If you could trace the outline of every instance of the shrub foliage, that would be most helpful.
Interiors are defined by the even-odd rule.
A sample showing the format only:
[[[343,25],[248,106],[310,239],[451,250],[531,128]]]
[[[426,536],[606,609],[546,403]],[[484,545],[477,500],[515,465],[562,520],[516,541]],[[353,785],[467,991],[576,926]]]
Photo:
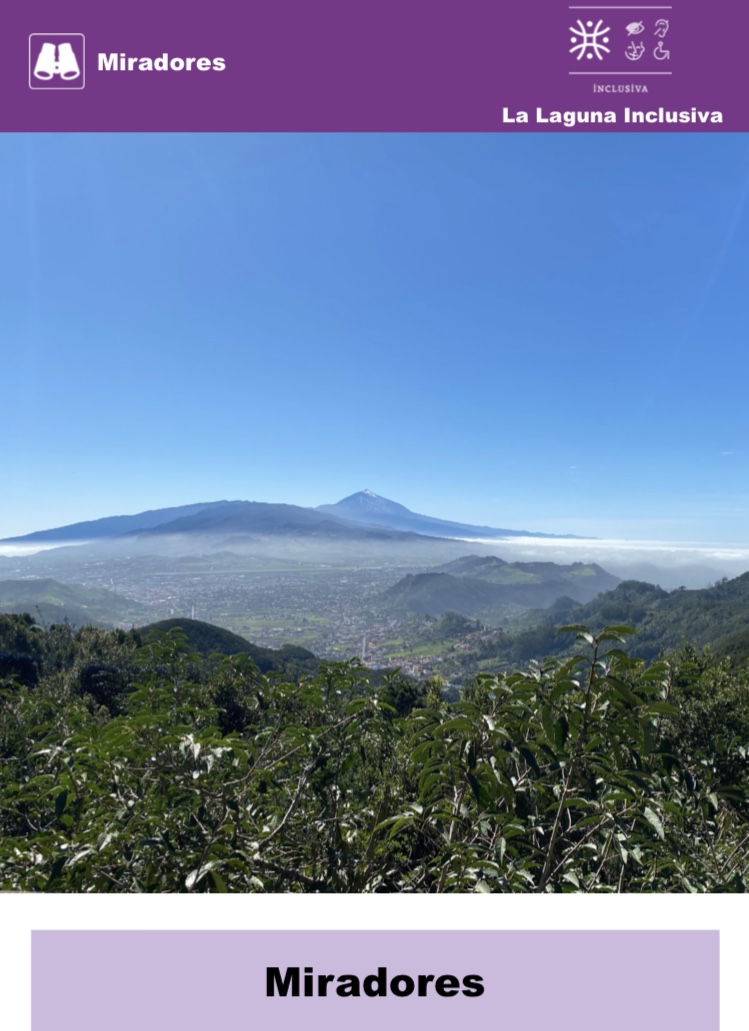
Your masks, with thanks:
[[[0,886],[4,890],[71,892],[743,892],[749,859],[749,674],[687,649],[649,665],[623,650],[631,629],[614,625],[595,635],[580,625],[564,629],[577,639],[579,655],[571,659],[539,661],[513,673],[479,677],[458,702],[444,702],[436,683],[422,688],[396,675],[375,678],[360,663],[334,664],[296,682],[261,672],[247,655],[205,657],[190,652],[180,631],[156,634],[144,644],[124,633],[54,626],[45,632],[22,617],[3,617],[0,640],[7,661],[0,675]]]

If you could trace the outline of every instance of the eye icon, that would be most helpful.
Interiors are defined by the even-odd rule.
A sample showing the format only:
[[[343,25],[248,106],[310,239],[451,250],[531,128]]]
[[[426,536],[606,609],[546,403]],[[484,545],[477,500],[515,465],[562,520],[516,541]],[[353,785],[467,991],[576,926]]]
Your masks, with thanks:
[[[644,30],[644,25],[642,21],[638,22],[632,22],[626,26],[627,33],[631,36],[641,34]]]

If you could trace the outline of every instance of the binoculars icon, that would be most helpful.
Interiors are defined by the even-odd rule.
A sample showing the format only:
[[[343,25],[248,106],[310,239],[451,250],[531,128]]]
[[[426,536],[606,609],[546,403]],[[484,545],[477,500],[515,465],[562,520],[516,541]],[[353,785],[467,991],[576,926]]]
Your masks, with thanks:
[[[56,74],[66,81],[76,80],[81,74],[79,65],[75,54],[70,43],[60,43],[58,47],[54,43],[44,42],[42,46],[36,61],[33,73],[36,78],[45,81],[51,80]]]

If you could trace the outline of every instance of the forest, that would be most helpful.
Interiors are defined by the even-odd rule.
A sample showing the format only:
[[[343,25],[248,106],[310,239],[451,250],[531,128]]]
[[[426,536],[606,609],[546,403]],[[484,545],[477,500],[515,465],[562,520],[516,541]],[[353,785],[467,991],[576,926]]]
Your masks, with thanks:
[[[178,626],[136,632],[63,624],[41,627],[29,615],[1,615],[0,620],[0,889],[29,892],[282,892],[532,893],[744,892],[749,861],[749,667],[684,644],[651,660],[636,656],[632,627],[619,623],[592,630],[579,623],[556,629],[563,653],[473,678],[456,701],[446,701],[438,677],[422,683],[352,662],[324,664],[306,652],[239,651],[229,654]]]

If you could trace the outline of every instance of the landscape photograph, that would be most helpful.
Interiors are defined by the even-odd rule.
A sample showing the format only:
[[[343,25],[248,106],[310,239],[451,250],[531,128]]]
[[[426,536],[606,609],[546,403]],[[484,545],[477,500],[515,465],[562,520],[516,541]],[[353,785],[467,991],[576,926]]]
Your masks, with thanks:
[[[749,335],[749,159],[740,134],[74,134],[6,134],[0,142],[2,393],[6,426],[0,476],[0,891],[37,893],[744,893],[749,875]]]

